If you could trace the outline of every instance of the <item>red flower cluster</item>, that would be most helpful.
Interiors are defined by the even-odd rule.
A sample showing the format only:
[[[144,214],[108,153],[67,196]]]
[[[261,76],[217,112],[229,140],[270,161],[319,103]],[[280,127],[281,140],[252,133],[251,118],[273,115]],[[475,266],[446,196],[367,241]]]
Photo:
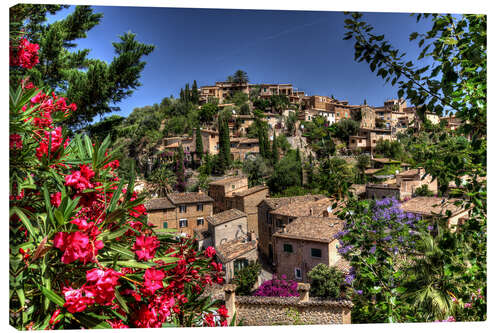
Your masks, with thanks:
[[[156,236],[149,237],[143,235],[136,237],[136,241],[132,248],[135,252],[139,260],[149,260],[154,258],[156,251],[160,244]]]
[[[73,232],[58,232],[54,238],[54,246],[64,252],[61,261],[66,264],[79,260],[83,263],[94,262],[98,251],[104,247],[102,240],[96,240],[90,241],[88,234],[78,231]]]
[[[210,246],[209,246],[205,249],[204,254],[207,258],[212,258],[216,253],[214,248]]]
[[[94,302],[92,298],[86,295],[84,297],[84,292],[85,292],[84,288],[74,289],[70,287],[63,288],[63,293],[65,300],[64,307],[71,313],[81,312],[85,310],[87,306],[93,304]]]
[[[34,43],[30,43],[26,38],[22,38],[19,43],[17,50],[11,48],[10,55],[10,66],[19,66],[28,69],[34,68],[33,67],[40,62],[38,56],[39,45]]]
[[[59,157],[51,154],[56,153],[59,149],[62,144],[65,149],[69,143],[69,138],[66,139],[63,145],[62,129],[61,127],[57,127],[55,130],[49,131],[44,131],[44,137],[40,143],[39,147],[36,150],[36,155],[40,160],[44,156],[49,156],[49,142],[50,144],[50,148],[51,158],[55,158]]]
[[[71,187],[75,189],[77,193],[81,193],[84,190],[93,188],[93,184],[89,180],[94,177],[95,173],[89,166],[85,165],[81,165],[79,171],[73,171],[72,174],[65,176],[65,185]]]
[[[88,284],[85,288],[88,295],[92,295],[97,303],[103,305],[111,305],[111,304],[115,298],[115,288],[118,284],[118,278],[124,274],[115,271],[109,268],[104,270],[95,268],[87,272],[86,277]]]
[[[14,149],[18,150],[22,149],[23,145],[21,136],[18,134],[11,134],[10,137],[9,147],[11,151],[12,150]]]

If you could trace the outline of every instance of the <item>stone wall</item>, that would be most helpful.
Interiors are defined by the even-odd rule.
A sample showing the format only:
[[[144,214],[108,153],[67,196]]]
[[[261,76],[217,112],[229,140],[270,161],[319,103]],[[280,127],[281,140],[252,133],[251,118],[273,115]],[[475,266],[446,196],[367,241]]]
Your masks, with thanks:
[[[231,319],[236,314],[236,322],[246,326],[296,325],[318,325],[347,324],[351,324],[351,310],[353,305],[351,301],[347,300],[328,300],[316,298],[309,298],[309,291],[310,285],[299,283],[298,290],[301,296],[297,297],[272,297],[238,296],[234,295],[235,285],[226,285],[224,288],[226,305]]]

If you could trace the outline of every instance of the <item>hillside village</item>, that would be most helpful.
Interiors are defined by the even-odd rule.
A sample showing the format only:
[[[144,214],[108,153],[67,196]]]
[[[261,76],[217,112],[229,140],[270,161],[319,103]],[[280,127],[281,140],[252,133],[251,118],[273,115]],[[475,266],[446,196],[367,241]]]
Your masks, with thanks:
[[[238,271],[258,261],[263,268],[255,287],[273,274],[302,282],[309,282],[308,272],[319,264],[337,268],[345,274],[349,273],[349,263],[340,256],[338,235],[345,223],[336,216],[342,209],[347,198],[380,200],[391,197],[401,201],[403,211],[424,216],[435,214],[445,216],[446,209],[454,206],[447,222],[450,228],[462,223],[468,217],[468,210],[455,207],[448,191],[442,192],[438,183],[407,153],[404,144],[424,126],[433,126],[452,131],[461,124],[454,116],[440,117],[433,113],[419,111],[402,99],[389,99],[381,106],[357,104],[327,96],[308,95],[289,84],[249,84],[246,72],[238,71],[226,81],[197,88],[196,83],[181,90],[179,100],[169,99],[161,103],[179,108],[182,103],[188,104],[198,115],[197,128],[184,128],[184,133],[173,134],[168,131],[173,119],[160,119],[163,136],[142,151],[137,162],[144,172],[136,184],[136,190],[147,194],[148,222],[159,230],[168,230],[183,236],[196,238],[200,249],[215,247],[217,259],[223,266],[226,282],[231,282]],[[337,179],[324,180],[324,176]],[[329,176],[336,171],[338,176]]]
[[[9,326],[25,330],[360,324],[367,323],[433,323],[437,329],[453,326],[450,322],[487,322],[487,287],[487,79],[486,14],[379,13],[337,12],[19,4],[9,8]],[[365,63],[381,85],[355,63]],[[399,32],[389,40],[377,30]],[[240,69],[222,78],[243,63],[253,74]],[[199,31],[225,31],[209,36]]]

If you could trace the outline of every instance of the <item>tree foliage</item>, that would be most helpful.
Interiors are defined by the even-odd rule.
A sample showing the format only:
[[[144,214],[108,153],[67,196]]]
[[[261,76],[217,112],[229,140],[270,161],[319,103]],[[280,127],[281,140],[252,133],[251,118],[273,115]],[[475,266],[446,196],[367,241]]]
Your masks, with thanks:
[[[28,75],[33,83],[38,86],[46,86],[65,96],[78,105],[78,110],[64,120],[68,125],[79,127],[92,121],[95,116],[119,110],[114,104],[130,96],[136,88],[140,86],[139,78],[146,64],[142,59],[154,50],[154,46],[145,44],[137,41],[134,33],[126,33],[120,36],[118,41],[112,43],[116,57],[109,64],[101,60],[88,58],[89,49],[71,51],[77,46],[76,39],[86,38],[89,31],[100,23],[103,14],[95,13],[90,6],[76,6],[74,11],[66,17],[50,24],[46,23],[48,14],[54,14],[64,7],[56,6],[18,4],[10,10],[11,29],[24,30],[33,42],[39,44],[39,64],[30,69],[19,69],[10,78],[18,81],[23,76]]]

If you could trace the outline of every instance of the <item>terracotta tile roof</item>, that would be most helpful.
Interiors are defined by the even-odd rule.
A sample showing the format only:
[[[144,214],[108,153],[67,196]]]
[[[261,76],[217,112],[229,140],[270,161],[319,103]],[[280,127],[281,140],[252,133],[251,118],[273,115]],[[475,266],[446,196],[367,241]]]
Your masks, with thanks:
[[[147,211],[161,210],[166,209],[174,209],[175,205],[167,198],[156,198],[148,201],[144,204]]]
[[[441,197],[416,197],[402,203],[401,207],[402,211],[416,213],[423,215],[428,216],[435,214],[446,216],[446,211],[449,210],[452,216],[464,211],[462,207],[452,204],[458,200],[456,199],[448,199]]]
[[[259,142],[259,140],[255,138],[245,138],[240,141],[240,144],[249,144],[254,143],[254,144]]]
[[[352,184],[349,188],[350,191],[354,194],[358,195],[366,192],[366,184]]]
[[[383,169],[379,169],[371,168],[369,169],[365,169],[365,174],[368,175],[372,175],[381,170]]]
[[[246,241],[243,239],[236,239],[234,240],[228,241],[220,245],[215,248],[218,257],[222,263],[226,263],[237,258],[242,255],[247,253],[257,248],[257,240],[251,241]]]
[[[397,175],[404,177],[413,177],[421,174],[419,169],[411,169],[403,172],[401,172]]]
[[[233,192],[233,196],[237,196],[241,197],[249,195],[268,189],[268,187],[264,185],[258,185],[245,190],[241,190],[234,193]]]
[[[201,192],[185,192],[183,193],[171,193],[167,195],[167,196],[174,205],[190,203],[196,203],[213,202],[214,200],[205,193]]]
[[[177,142],[179,141],[175,142],[165,147],[166,148],[178,148],[179,146],[179,142]]]
[[[209,185],[225,185],[232,182],[242,180],[240,179],[247,178],[244,176],[235,176],[231,177],[228,177],[210,182]]]
[[[309,240],[323,242],[330,242],[334,240],[337,233],[343,229],[344,224],[342,220],[330,217],[318,217],[304,216],[298,218],[284,227],[282,231],[279,231],[273,234],[273,237],[290,238],[304,240]]]
[[[391,158],[372,158],[372,161],[386,164],[387,163],[400,163],[400,161],[389,159]]]
[[[301,204],[305,202],[312,201],[316,201],[325,198],[327,198],[323,195],[306,195],[302,196],[283,197],[275,198],[268,198],[262,201],[258,206],[265,204],[271,208],[272,209],[276,209],[282,206],[290,204],[290,203]]]
[[[323,212],[332,206],[333,201],[329,198],[324,198],[316,201],[310,201],[299,204],[293,202],[287,205],[284,205],[276,209],[271,211],[272,214],[290,216],[296,217],[303,216],[322,216]]]
[[[213,225],[218,225],[243,217],[247,217],[247,214],[239,210],[233,208],[228,210],[227,210],[214,215],[206,217],[207,222],[212,224]]]

